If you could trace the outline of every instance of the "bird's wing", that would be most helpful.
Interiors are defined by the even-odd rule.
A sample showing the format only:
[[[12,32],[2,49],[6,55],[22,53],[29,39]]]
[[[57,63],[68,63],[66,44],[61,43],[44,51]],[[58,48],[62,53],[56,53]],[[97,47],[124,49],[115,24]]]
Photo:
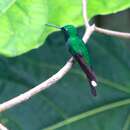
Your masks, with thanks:
[[[88,79],[91,89],[91,93],[95,96],[96,96],[96,88],[97,84],[96,77],[95,75],[87,64],[86,65],[82,56],[83,55],[77,54],[75,54],[74,57],[77,61],[79,64],[81,68],[84,72],[86,75],[86,76]]]
[[[83,56],[84,60],[86,63],[87,64],[91,65],[90,64],[90,61],[87,47],[82,40],[83,39],[81,39],[77,37],[78,38],[73,38],[69,39],[68,43],[69,49],[69,50],[72,55],[79,54]]]

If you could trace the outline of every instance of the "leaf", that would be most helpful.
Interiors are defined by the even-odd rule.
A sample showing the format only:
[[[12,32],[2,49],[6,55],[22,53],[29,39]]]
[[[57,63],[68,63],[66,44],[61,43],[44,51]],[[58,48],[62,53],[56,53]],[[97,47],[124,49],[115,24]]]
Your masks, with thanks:
[[[120,11],[124,10],[128,8],[130,8],[130,0],[108,0],[110,1],[106,0],[100,0],[102,1],[96,0],[88,0],[88,14],[89,18],[92,18],[93,16],[100,15],[104,15],[109,14],[116,13]]]
[[[6,12],[7,9],[11,7],[11,5],[17,0],[1,0],[0,3],[0,12],[1,14],[5,12]]]
[[[76,26],[78,26],[83,25],[82,10],[82,4],[81,0],[69,0],[69,2],[65,0],[25,0],[27,1],[19,0],[1,0],[0,5],[0,54],[5,56],[12,57],[20,55],[26,52],[39,47],[40,46],[44,44],[45,40],[49,34],[55,30],[57,30],[49,27],[44,26],[47,22],[52,23],[61,26],[63,26],[67,24],[72,24]],[[89,0],[88,3],[88,12],[89,18],[91,18],[96,15],[114,13],[125,9],[129,7],[130,5],[130,1],[128,0],[127,1],[123,0],[117,1],[119,0],[110,0],[109,2],[105,0],[100,1],[98,0]]]
[[[0,16],[0,40],[0,53],[7,56],[16,56],[21,54],[34,48],[35,48],[39,47],[42,43],[40,40],[41,35],[43,34],[44,26],[47,20],[47,11],[46,0],[42,1],[44,0],[25,0],[27,1],[19,0],[20,1],[16,0],[11,6],[11,7],[6,10],[6,12]],[[41,38],[45,38],[47,36],[45,35]]]
[[[25,1],[21,0],[9,1],[6,0],[1,2],[0,10],[4,12],[0,17],[0,44],[0,54],[10,57],[13,57],[24,53],[35,48],[37,48],[43,44],[48,34],[54,30],[53,28],[45,27],[45,25],[48,21],[52,23],[61,25],[64,24],[68,23],[77,24],[81,23],[81,17],[80,12],[81,6],[79,10],[78,7],[80,2],[81,3],[80,1],[75,2],[72,0],[68,3],[67,1],[63,0],[59,1],[59,0],[55,1],[51,0],[50,1],[42,0],[27,0]],[[69,8],[67,7],[71,4],[74,5]],[[71,13],[69,13],[73,10],[75,12]],[[60,7],[60,12],[59,10]],[[64,11],[64,16],[63,14]]]
[[[28,101],[9,110],[5,112],[0,114],[0,119],[9,129],[18,130],[85,130],[87,129],[92,130],[125,130],[130,127],[129,121],[130,109],[130,60],[128,60],[130,55],[130,45],[123,41],[116,39],[115,38],[97,34],[94,34],[90,40],[88,44],[93,67],[98,77],[99,84],[97,89],[98,93],[97,97],[93,97],[90,92],[89,86],[87,81],[84,75],[77,64],[75,64],[70,72],[61,80],[57,83],[46,90],[35,96]],[[0,60],[0,101],[1,103],[26,91],[38,84],[42,82],[55,73],[63,66],[69,57],[68,53],[65,48],[63,37],[60,33],[55,33],[49,37],[45,46],[33,51],[18,57],[9,59],[1,57]]]
[[[83,23],[82,16],[82,2],[79,0],[69,0],[69,2],[65,0],[49,0],[48,2],[49,14],[51,14],[47,16],[50,18],[48,18],[49,20],[47,21],[58,25],[63,26],[67,24],[73,24],[77,26],[82,24]]]

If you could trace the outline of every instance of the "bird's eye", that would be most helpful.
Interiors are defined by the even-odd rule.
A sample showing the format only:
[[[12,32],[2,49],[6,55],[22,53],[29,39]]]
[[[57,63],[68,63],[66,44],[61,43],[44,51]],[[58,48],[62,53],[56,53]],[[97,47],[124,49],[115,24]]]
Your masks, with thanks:
[[[61,29],[62,31],[66,32],[66,30],[63,26]]]

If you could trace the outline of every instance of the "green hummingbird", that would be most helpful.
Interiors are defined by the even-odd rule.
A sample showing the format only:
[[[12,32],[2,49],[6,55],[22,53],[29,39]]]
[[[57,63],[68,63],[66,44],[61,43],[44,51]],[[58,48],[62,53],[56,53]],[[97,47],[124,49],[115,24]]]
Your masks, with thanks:
[[[64,34],[67,48],[68,48],[68,50],[74,58],[79,64],[81,68],[85,74],[88,79],[88,81],[90,85],[92,95],[96,96],[96,92],[97,82],[96,77],[94,73],[91,68],[89,55],[87,47],[84,42],[79,36],[77,32],[77,29],[72,25],[66,25],[62,27],[57,26],[52,24],[46,24],[46,25],[60,29]]]

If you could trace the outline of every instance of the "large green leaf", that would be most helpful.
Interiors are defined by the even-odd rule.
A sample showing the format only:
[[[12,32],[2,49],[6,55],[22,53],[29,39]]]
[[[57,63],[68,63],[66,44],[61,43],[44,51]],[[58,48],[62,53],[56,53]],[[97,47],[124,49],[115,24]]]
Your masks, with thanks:
[[[106,0],[99,0],[101,1],[97,0],[88,0],[88,14],[90,18],[91,18],[96,15],[102,15],[114,13],[124,10],[128,8],[130,8],[130,0],[108,0],[110,1]]]
[[[36,48],[42,43],[40,40],[41,35],[43,34],[44,26],[47,20],[47,11],[46,0],[27,0],[25,1],[21,0],[17,0],[0,16],[0,53],[7,56],[15,56],[25,52],[31,49]]]
[[[78,65],[74,65],[71,71],[60,81],[48,89],[32,98],[28,101],[9,110],[3,113],[1,113],[0,117],[1,123],[5,124],[9,129],[18,130],[56,130],[54,129],[63,130],[128,130],[130,129],[129,116],[130,118],[130,59],[129,61],[130,53],[130,45],[120,40],[98,34],[94,34],[90,40],[88,44],[93,67],[98,77],[99,81],[98,93],[97,97],[93,97],[90,93],[89,86],[86,79],[84,75],[80,70]],[[56,33],[47,40],[47,42],[45,46],[19,57],[10,59],[0,57],[0,101],[1,103],[23,92],[40,83],[49,77],[60,69],[65,63],[69,57],[68,53],[65,49],[64,41],[62,40],[63,36]],[[129,127],[128,129],[125,128]]]
[[[83,24],[82,11],[82,4],[81,0],[68,0],[70,1],[64,0],[25,0],[27,1],[19,0],[1,0],[0,3],[0,54],[10,57],[16,56],[24,53],[35,48],[37,48],[43,44],[48,34],[55,30],[53,28],[45,27],[45,23],[49,23],[48,22],[56,24],[62,26],[66,24],[73,24],[77,26],[81,25]],[[110,0],[109,2],[106,0],[89,0],[88,3],[88,12],[89,18],[91,18],[96,15],[103,14],[108,14],[117,12],[125,9],[129,7],[130,5],[130,0],[124,1],[126,0]]]
[[[82,19],[81,18],[81,6],[79,9],[78,7],[81,2],[79,1],[74,2],[74,0],[71,0],[68,2],[64,0],[59,1],[59,0],[56,1],[52,0],[47,1],[45,0],[25,0],[27,1],[20,0],[10,1],[5,0],[7,1],[1,1],[1,4],[0,8],[2,12],[3,11],[1,15],[0,16],[0,45],[0,54],[11,57],[16,56],[38,47],[43,44],[48,34],[54,30],[55,29],[51,28],[46,27],[45,29],[45,23],[50,22],[57,24],[62,25],[66,23],[77,24],[77,25],[81,24]],[[70,3],[72,5],[74,5],[69,7]],[[63,14],[64,11],[64,16]]]
[[[7,9],[11,7],[10,6],[17,0],[1,0],[0,3],[0,14],[1,14],[5,12],[6,12]]]

